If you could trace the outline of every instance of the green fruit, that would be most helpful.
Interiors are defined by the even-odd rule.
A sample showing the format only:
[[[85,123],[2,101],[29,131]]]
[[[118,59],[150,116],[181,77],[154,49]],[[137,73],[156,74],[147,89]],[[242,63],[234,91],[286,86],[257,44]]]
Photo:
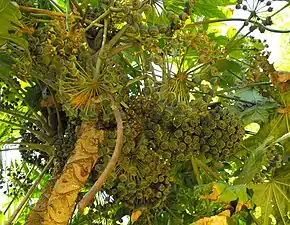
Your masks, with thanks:
[[[149,34],[148,30],[150,29],[146,26],[144,25],[142,25],[138,28],[140,28],[140,34],[143,36],[145,36]]]
[[[147,13],[151,12],[152,8],[153,7],[149,4],[144,4],[143,8],[142,8],[144,13]]]
[[[159,30],[157,26],[151,26],[150,28],[149,26],[148,32],[150,36],[154,37],[158,35],[159,34]]]
[[[185,12],[181,12],[179,15],[180,20],[184,21],[188,19],[189,17],[187,13]]]
[[[174,12],[170,11],[169,10],[166,14],[166,15],[168,19],[169,20],[173,22],[175,20],[176,16]]]

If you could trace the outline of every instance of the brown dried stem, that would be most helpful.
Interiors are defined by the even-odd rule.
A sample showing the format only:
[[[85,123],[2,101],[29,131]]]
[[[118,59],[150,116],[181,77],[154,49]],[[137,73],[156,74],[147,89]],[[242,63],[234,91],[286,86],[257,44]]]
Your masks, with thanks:
[[[114,169],[120,155],[123,143],[123,122],[121,116],[121,114],[117,106],[113,97],[111,95],[111,102],[117,124],[117,136],[115,148],[114,152],[107,166],[101,175],[90,190],[83,198],[78,204],[78,209],[82,214],[83,212],[85,207],[93,201],[94,197],[99,190],[100,190],[102,186],[106,181]]]

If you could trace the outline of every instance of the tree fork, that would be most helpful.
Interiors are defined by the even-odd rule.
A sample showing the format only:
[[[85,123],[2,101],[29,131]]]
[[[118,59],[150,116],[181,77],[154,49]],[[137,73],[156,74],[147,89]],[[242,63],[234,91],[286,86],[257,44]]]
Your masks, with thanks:
[[[71,156],[66,164],[62,173],[60,177],[56,182],[51,195],[48,201],[47,207],[44,216],[44,220],[43,225],[66,225],[71,217],[75,207],[75,202],[77,198],[79,192],[86,182],[90,173],[98,158],[98,152],[99,144],[103,143],[104,137],[104,132],[101,130],[97,130],[95,121],[89,121],[83,123],[80,129],[80,133],[73,152]]]

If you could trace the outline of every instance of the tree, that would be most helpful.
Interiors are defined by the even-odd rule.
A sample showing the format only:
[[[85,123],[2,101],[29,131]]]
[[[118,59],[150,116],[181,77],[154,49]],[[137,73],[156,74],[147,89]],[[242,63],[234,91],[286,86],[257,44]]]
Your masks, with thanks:
[[[7,170],[2,167],[2,184],[9,184],[5,194],[13,197],[2,215],[7,218],[7,224],[61,224],[119,224],[127,216],[132,224],[270,224],[272,219],[278,224],[289,224],[289,180],[288,169],[289,139],[288,105],[289,72],[277,71],[268,61],[267,43],[250,36],[253,31],[286,33],[290,31],[273,29],[274,16],[290,5],[288,1],[275,10],[271,1],[254,1],[251,5],[247,1],[217,0],[153,1],[149,0],[51,1],[20,0],[15,2],[4,0],[0,2],[0,20],[3,25],[0,30],[0,88],[1,98],[0,117],[1,127],[0,144],[8,147],[7,151],[20,150],[22,161]],[[230,29],[224,36],[219,28],[222,22],[239,21],[242,27],[237,31]],[[235,5],[236,10],[249,11],[249,18],[230,18],[231,12],[230,5]],[[9,206],[18,201],[18,207],[13,214],[7,217]],[[245,129],[254,124],[259,124],[259,131]],[[27,200],[37,199],[36,203]]]

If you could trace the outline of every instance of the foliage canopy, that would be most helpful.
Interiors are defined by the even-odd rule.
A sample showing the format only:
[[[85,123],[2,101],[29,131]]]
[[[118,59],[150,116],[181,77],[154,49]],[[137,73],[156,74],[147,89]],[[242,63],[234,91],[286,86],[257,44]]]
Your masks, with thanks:
[[[289,33],[289,30],[275,30],[276,15],[289,6],[289,1],[276,5],[276,1],[219,0],[215,1],[207,0],[78,0],[65,1],[43,0],[0,0],[0,131],[0,144],[3,151],[19,150],[22,158],[21,162],[12,163],[9,168],[1,165],[1,184],[10,200],[0,215],[0,220],[16,224],[124,224],[127,218],[129,224],[285,224],[290,224],[289,203],[290,180],[289,173],[289,72],[279,71],[268,60],[270,53],[266,42],[250,35],[255,32],[262,34],[266,32]],[[237,10],[249,11],[249,18],[232,18],[233,7]],[[221,27],[230,20],[242,25],[237,31],[231,27],[224,33]],[[12,213],[13,204],[19,207]],[[258,130],[250,129],[255,125],[259,126]]]

